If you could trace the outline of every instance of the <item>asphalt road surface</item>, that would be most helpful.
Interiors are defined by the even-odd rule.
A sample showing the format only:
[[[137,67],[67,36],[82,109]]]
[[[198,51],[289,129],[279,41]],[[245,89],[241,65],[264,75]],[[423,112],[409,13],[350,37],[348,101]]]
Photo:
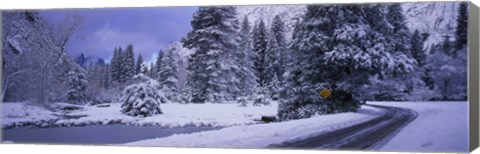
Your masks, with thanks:
[[[385,115],[378,117],[366,122],[342,129],[323,134],[302,140],[287,142],[280,144],[270,146],[271,148],[294,149],[327,149],[350,150],[366,150],[379,148],[395,135],[400,130],[416,118],[418,114],[414,111],[410,109],[404,108],[386,106],[372,105],[368,105],[385,110]]]

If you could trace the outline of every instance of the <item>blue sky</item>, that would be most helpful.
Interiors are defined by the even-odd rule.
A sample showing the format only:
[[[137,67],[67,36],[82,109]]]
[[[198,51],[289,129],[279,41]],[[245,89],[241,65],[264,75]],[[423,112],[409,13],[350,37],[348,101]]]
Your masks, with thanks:
[[[106,60],[111,59],[114,48],[120,46],[124,49],[127,44],[132,44],[136,54],[141,53],[146,61],[150,61],[157,54],[159,50],[164,48],[173,41],[177,41],[191,30],[190,22],[193,14],[197,9],[197,7],[159,7],[155,8],[106,8],[84,9],[48,10],[43,10],[39,12],[51,23],[57,23],[63,19],[66,14],[78,14],[84,18],[84,22],[82,30],[77,33],[73,40],[70,41],[66,49],[68,54],[72,56],[76,56],[83,52],[87,56],[91,55],[100,57]]]

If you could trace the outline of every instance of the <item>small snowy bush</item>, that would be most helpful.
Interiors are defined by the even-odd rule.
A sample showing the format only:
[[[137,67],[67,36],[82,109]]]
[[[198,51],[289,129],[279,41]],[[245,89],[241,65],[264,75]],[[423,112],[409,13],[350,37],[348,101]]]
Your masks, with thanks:
[[[242,96],[237,98],[237,103],[240,105],[238,106],[245,107],[248,105],[247,98],[248,97]]]
[[[269,105],[270,105],[270,98],[271,100],[268,89],[266,88],[261,87],[261,88],[256,89],[255,91],[257,91],[257,95],[256,93],[253,97],[253,101],[252,105],[254,106]]]
[[[270,104],[267,94],[260,94],[256,95],[253,101],[253,106],[269,105],[270,105]]]
[[[120,101],[122,103],[121,110],[122,113],[132,116],[141,116],[145,117],[147,116],[151,116],[155,114],[163,114],[160,108],[160,104],[167,102],[160,90],[158,82],[142,74],[139,74],[133,77],[136,80],[140,80],[140,83],[134,84],[129,86],[124,89],[123,95]]]

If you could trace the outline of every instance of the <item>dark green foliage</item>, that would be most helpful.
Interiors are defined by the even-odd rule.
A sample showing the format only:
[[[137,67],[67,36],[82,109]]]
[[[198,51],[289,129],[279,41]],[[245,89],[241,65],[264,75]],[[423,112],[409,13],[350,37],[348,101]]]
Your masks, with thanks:
[[[253,32],[253,49],[256,55],[255,56],[253,60],[254,60],[254,65],[255,71],[257,78],[257,84],[261,87],[265,87],[266,83],[266,81],[265,81],[267,77],[265,73],[266,65],[265,59],[267,51],[268,41],[268,37],[266,28],[265,23],[261,19],[259,23],[259,24],[254,27]]]
[[[422,36],[421,36],[419,31],[417,30],[414,31],[411,41],[412,50],[412,54],[413,58],[415,58],[417,62],[420,67],[424,65],[426,60],[426,56],[427,56],[424,50],[423,49],[423,41]]]
[[[139,54],[137,60],[137,62],[135,68],[135,74],[137,74],[141,73],[141,66],[143,63],[143,58],[141,54]]]
[[[467,43],[468,35],[468,2],[461,2],[459,7],[457,19],[457,25],[455,33],[456,43],[455,41],[455,46],[456,50],[461,50],[461,49],[466,47]]]

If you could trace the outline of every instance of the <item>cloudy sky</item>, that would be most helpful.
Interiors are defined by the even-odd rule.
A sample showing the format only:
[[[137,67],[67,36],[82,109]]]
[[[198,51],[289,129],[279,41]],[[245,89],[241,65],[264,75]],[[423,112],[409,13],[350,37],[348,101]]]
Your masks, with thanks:
[[[115,47],[120,47],[125,48],[127,44],[132,44],[134,48],[134,52],[137,54],[141,53],[146,61],[150,61],[157,54],[160,49],[164,48],[173,41],[177,41],[191,30],[190,23],[193,14],[197,7],[160,7],[158,8],[107,8],[85,9],[53,10],[44,10],[39,12],[51,23],[54,24],[60,21],[68,14],[78,14],[84,18],[83,28],[67,46],[67,53],[72,56],[77,56],[83,53],[87,56],[97,56],[107,60],[111,59],[112,54]]]

